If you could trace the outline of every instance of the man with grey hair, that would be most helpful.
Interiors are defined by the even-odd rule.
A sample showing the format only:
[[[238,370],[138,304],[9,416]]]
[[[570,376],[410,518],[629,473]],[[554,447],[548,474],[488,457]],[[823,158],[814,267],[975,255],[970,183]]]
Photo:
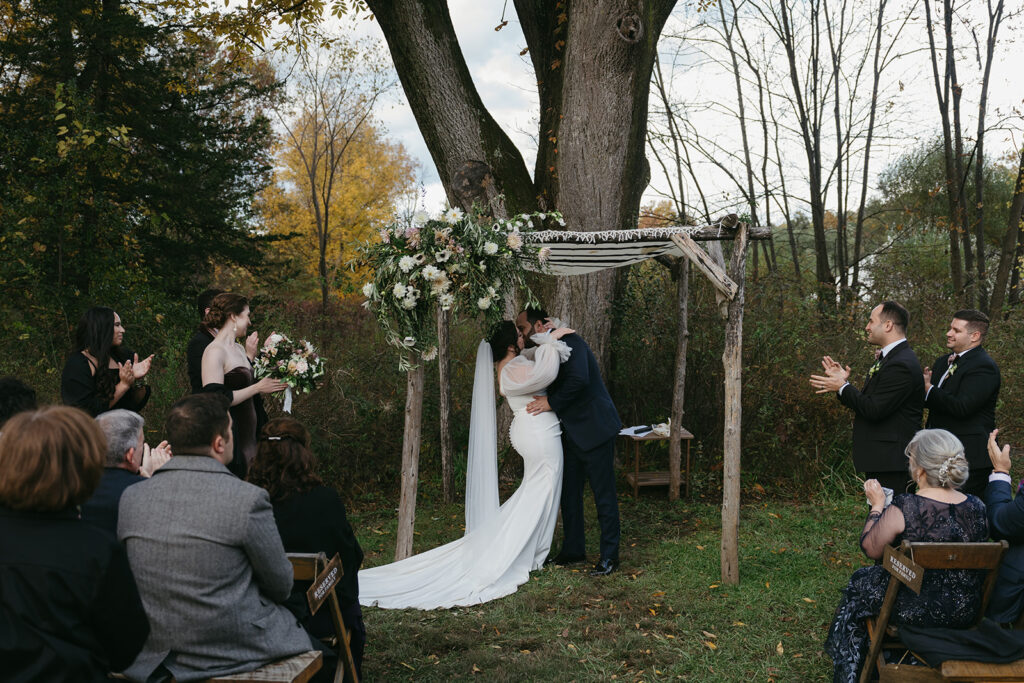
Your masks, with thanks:
[[[107,441],[106,461],[103,475],[93,496],[81,506],[81,518],[116,535],[118,518],[118,507],[122,493],[130,486],[144,480],[171,457],[171,450],[166,441],[152,449],[145,444],[143,429],[145,421],[141,415],[128,410],[119,409],[102,413],[95,418]]]

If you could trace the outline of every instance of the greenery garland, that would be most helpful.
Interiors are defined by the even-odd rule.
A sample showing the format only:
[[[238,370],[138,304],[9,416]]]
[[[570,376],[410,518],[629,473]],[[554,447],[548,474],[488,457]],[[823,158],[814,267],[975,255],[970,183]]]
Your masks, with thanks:
[[[422,212],[400,218],[379,232],[379,241],[360,243],[358,262],[373,272],[373,279],[364,285],[365,307],[374,312],[390,343],[402,351],[399,367],[407,371],[413,368],[412,358],[415,354],[428,361],[437,356],[435,315],[438,309],[472,315],[482,315],[488,328],[504,318],[504,297],[517,288],[523,292],[528,305],[536,305],[536,299],[526,282],[527,265],[542,271],[549,250],[524,240],[524,233],[533,231],[533,222],[551,219],[565,225],[558,213],[523,214],[505,221],[466,215],[459,208],[450,208],[435,219]]]

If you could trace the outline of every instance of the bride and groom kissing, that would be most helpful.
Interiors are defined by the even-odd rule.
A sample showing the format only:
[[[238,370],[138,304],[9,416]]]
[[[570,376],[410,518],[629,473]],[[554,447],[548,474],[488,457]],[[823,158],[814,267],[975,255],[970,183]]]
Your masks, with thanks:
[[[466,534],[457,540],[397,562],[359,571],[360,602],[368,607],[433,609],[478,604],[511,594],[544,564],[569,565],[586,562],[583,505],[584,482],[591,483],[600,527],[600,557],[589,575],[604,576],[618,569],[620,528],[613,461],[615,440],[622,423],[603,383],[594,353],[580,336],[539,309],[526,309],[513,321],[501,321],[478,347],[472,405],[466,481]],[[498,503],[496,448],[495,373],[498,377],[498,391],[507,401],[514,415],[510,430],[511,443],[524,462],[523,483],[503,504]],[[558,554],[548,555],[560,506],[562,515],[564,541]]]

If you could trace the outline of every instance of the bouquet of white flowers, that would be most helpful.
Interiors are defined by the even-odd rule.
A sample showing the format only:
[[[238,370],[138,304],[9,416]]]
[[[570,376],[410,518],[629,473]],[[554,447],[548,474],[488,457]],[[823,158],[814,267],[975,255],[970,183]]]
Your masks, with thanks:
[[[503,300],[510,291],[522,289],[526,305],[538,305],[526,282],[527,266],[541,271],[548,255],[539,245],[529,243],[524,236],[546,221],[564,222],[556,212],[519,215],[505,221],[466,215],[458,208],[452,208],[433,219],[423,212],[400,218],[380,231],[380,240],[361,245],[359,263],[372,271],[373,277],[362,289],[366,307],[375,313],[390,343],[401,350],[400,367],[408,371],[412,366],[410,358],[414,353],[426,361],[436,356],[436,325],[433,317],[437,309],[483,316],[486,327],[504,318]]]
[[[305,340],[294,342],[281,333],[275,333],[268,336],[253,363],[257,378],[270,377],[280,380],[287,385],[283,409],[290,413],[292,404],[293,392],[308,393],[317,387],[318,381],[324,374],[324,363],[311,343]]]

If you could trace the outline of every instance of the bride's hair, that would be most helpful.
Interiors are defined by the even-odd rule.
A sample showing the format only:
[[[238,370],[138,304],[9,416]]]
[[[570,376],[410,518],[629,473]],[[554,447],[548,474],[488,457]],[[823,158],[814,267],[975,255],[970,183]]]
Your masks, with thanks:
[[[487,339],[487,341],[491,348],[494,362],[498,362],[504,358],[509,347],[514,348],[518,350],[518,330],[513,322],[506,320],[498,323],[493,326]]]

